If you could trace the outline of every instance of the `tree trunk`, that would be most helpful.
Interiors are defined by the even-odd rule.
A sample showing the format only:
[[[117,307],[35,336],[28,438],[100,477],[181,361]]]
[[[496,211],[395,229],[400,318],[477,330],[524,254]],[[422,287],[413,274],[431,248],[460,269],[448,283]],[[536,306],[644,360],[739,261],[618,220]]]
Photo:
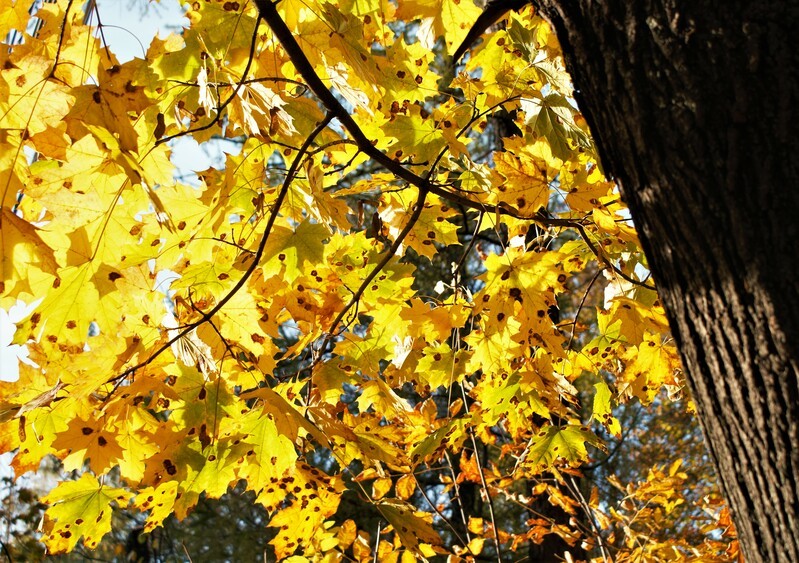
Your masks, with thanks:
[[[748,561],[799,561],[799,282],[799,136],[795,130],[799,108],[799,5],[796,1],[620,0],[535,0],[535,4],[554,26],[574,81],[578,103],[592,129],[606,173],[617,180],[634,219],[666,309],[710,449]]]

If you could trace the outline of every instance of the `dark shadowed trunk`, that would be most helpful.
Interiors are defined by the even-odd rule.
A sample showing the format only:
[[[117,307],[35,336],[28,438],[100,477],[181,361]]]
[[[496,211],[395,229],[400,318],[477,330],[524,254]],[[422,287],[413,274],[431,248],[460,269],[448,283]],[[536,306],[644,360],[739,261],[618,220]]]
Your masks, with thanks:
[[[799,279],[799,136],[797,132],[799,105],[799,4],[795,0],[766,2],[674,0],[538,0],[534,2],[556,29],[577,91],[576,96],[597,141],[605,171],[619,182],[637,227],[668,314],[707,439],[732,512],[747,561],[799,561]]]

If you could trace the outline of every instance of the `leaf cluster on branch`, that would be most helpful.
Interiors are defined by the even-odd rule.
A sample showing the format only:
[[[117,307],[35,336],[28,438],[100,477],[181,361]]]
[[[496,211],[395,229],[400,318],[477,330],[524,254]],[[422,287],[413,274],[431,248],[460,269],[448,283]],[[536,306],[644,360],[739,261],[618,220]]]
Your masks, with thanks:
[[[96,545],[111,528],[113,507],[142,513],[144,532],[155,530],[171,513],[182,519],[199,503],[243,485],[270,514],[275,556],[332,560],[451,555],[465,559],[511,551],[553,535],[591,558],[625,560],[669,549],[721,557],[730,544],[709,533],[700,547],[647,541],[645,533],[634,533],[635,501],[647,506],[646,522],[662,520],[679,504],[679,467],[653,469],[657,478],[668,475],[666,490],[647,483],[629,491],[626,510],[611,510],[576,484],[585,465],[595,463],[624,431],[613,410],[632,399],[650,405],[663,388],[676,395],[682,387],[677,354],[633,227],[614,185],[603,177],[587,127],[575,106],[556,40],[531,7],[510,15],[506,28],[489,34],[453,78],[446,54],[461,42],[481,10],[466,0],[418,0],[398,2],[210,1],[185,3],[190,27],[150,44],[144,58],[121,63],[72,0],[41,4],[31,17],[25,2],[0,1],[0,34],[19,38],[0,55],[2,314],[10,325],[0,386],[0,450],[13,453],[16,474],[36,469],[47,455],[61,459],[64,471],[80,474],[49,492],[42,539],[52,554]],[[218,166],[196,172],[196,181],[180,182],[171,159],[173,141],[183,136],[209,146],[224,138],[239,144]],[[343,501],[370,507],[380,519],[378,530],[365,530],[343,515]],[[519,134],[491,142],[499,113],[511,120]],[[538,498],[568,514],[565,523],[535,513]],[[523,507],[523,528],[501,516],[509,506]],[[726,525],[713,504],[707,530]],[[629,530],[627,543],[608,539],[613,529]],[[465,488],[479,490],[474,506],[465,507]]]

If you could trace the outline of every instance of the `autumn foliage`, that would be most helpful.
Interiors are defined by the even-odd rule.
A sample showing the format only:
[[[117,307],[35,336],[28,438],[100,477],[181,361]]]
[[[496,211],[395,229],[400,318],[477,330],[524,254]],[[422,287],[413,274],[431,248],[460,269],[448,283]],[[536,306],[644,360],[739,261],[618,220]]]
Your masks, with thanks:
[[[633,400],[649,405],[682,391],[678,357],[633,227],[613,183],[604,178],[587,128],[575,105],[556,41],[545,22],[529,8],[513,14],[455,67],[448,58],[481,10],[469,0],[227,2],[219,0],[185,3],[191,27],[150,44],[145,56],[121,64],[74,1],[45,2],[31,18],[27,1],[0,1],[0,33],[20,39],[0,53],[0,185],[2,189],[2,313],[17,329],[7,340],[1,387],[0,451],[13,452],[16,474],[36,469],[47,455],[61,459],[65,478],[48,496],[42,539],[51,553],[71,551],[80,540],[91,549],[110,531],[114,508],[143,514],[149,532],[173,513],[182,519],[202,497],[217,499],[239,484],[270,512],[275,556],[329,561],[382,559],[503,554],[555,534],[585,560],[727,560],[735,554],[726,517],[716,497],[704,499],[703,539],[661,538],[655,532],[681,503],[685,476],[677,460],[651,468],[649,479],[633,484],[614,482],[625,499],[616,507],[577,485],[584,466],[605,458],[606,444],[623,436],[616,409]],[[181,136],[202,146],[227,138],[238,144],[218,165],[178,182],[169,147]],[[527,512],[522,526],[498,517],[503,504],[530,508],[540,499],[568,515],[561,521]],[[343,497],[377,512],[383,525],[367,531],[339,511]],[[459,502],[459,490],[468,485],[477,488],[484,508],[470,515]]]

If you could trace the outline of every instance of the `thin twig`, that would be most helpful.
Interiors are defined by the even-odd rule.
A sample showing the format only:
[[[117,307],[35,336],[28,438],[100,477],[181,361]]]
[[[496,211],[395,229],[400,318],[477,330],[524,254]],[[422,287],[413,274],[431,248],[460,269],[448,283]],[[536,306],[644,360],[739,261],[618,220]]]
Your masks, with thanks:
[[[412,474],[421,494],[428,504],[449,528],[455,536],[458,541],[471,553],[474,555],[468,545],[469,542],[465,542],[452,524],[431,500],[422,486],[415,474]]]
[[[181,545],[185,554],[189,561],[189,563],[193,563],[192,559],[186,547],[185,542],[181,541]]]
[[[496,554],[498,563],[502,563],[501,545],[494,511],[493,502],[484,474],[482,463],[478,451],[477,442],[471,427],[468,430],[474,453],[475,459],[483,490],[486,496],[487,503],[492,526],[492,530],[496,547]],[[467,402],[467,398],[462,385],[461,390],[465,405]]]
[[[112,56],[110,52],[109,46],[104,33],[104,26],[102,23],[96,0],[90,0],[87,4],[83,22],[87,26],[93,13],[97,19],[97,27],[104,50],[109,61],[112,60]],[[134,35],[137,41],[138,43],[138,38]],[[140,46],[141,42],[139,42]]]
[[[55,72],[59,63],[61,51],[63,44],[70,9],[71,9],[74,0],[69,0],[65,8],[64,17],[61,24],[58,43],[56,49],[53,66],[47,78],[52,78],[55,76]]]
[[[469,254],[475,245],[477,238],[478,231],[483,220],[484,213],[481,211],[478,216],[475,227],[471,240],[465,248],[458,262],[453,269],[453,284],[456,288],[460,283],[461,273],[461,269],[464,265]]]
[[[378,522],[375,542],[374,555],[373,563],[378,563],[378,557],[379,545],[381,529],[382,521],[379,520]]]
[[[328,335],[333,335],[346,314],[360,299],[371,282],[395,255],[411,230],[418,220],[422,212],[427,194],[427,190],[420,190],[417,200],[414,205],[412,213],[407,223],[391,245],[383,258],[363,281],[351,298],[347,305],[340,311],[328,330]]]
[[[0,541],[0,545],[2,548],[2,550],[8,561],[8,563],[14,563],[14,560],[8,548],[6,543]],[[9,528],[11,525],[9,521],[9,523]]]
[[[568,351],[571,347],[575,334],[579,315],[594,283],[596,281],[602,270],[598,269],[589,284],[578,306],[574,319],[571,324],[572,326],[570,338],[568,344],[566,348]]]
[[[208,82],[208,86],[221,87],[230,87],[238,85],[247,85],[255,83],[270,82],[281,82],[295,85],[300,87],[304,90],[296,96],[300,96],[308,90],[308,86],[305,84],[296,80],[282,77],[259,77],[244,80],[234,83],[222,81],[214,82]],[[199,87],[199,83],[196,81],[186,81],[170,79],[168,82],[193,87]]]
[[[656,287],[645,283],[635,279],[626,274],[619,268],[612,263],[602,251],[598,249],[590,239],[587,234],[584,227],[578,223],[574,223],[573,227],[577,229],[586,244],[595,256],[604,264],[625,280],[635,285],[643,287],[651,290],[656,291]]]
[[[574,478],[570,476],[566,483],[566,485],[570,490],[573,496],[576,497],[588,519],[594,531],[603,561],[607,562],[609,561],[609,557],[606,551],[601,531],[597,523],[589,504],[580,490]]]
[[[467,519],[457,483],[457,478],[451,458],[448,452],[445,451],[444,453],[449,469],[452,480],[452,488],[454,493],[454,497],[457,503],[465,531],[467,542],[471,543],[471,538]]]

